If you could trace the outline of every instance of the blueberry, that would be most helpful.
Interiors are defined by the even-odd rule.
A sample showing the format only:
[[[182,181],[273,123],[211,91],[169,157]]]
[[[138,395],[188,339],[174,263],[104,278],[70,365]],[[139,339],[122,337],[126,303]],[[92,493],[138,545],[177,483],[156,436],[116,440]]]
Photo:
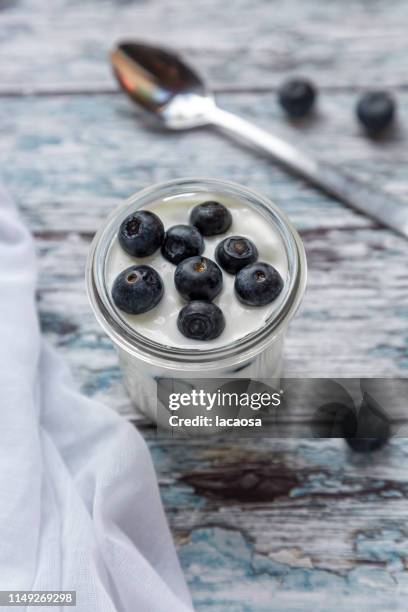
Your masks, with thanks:
[[[216,263],[209,259],[204,257],[196,256],[184,260],[177,265],[174,277],[175,286],[184,299],[189,300],[211,300],[216,297],[221,290],[223,281],[221,270]]]
[[[246,266],[237,273],[235,280],[235,291],[239,300],[243,303],[252,306],[261,306],[269,303],[276,299],[282,290],[283,286],[283,281],[278,271],[272,266],[266,263],[258,262]]]
[[[381,448],[387,443],[387,439],[383,438],[346,438],[347,443],[353,451],[362,453],[366,453],[371,452],[375,450],[379,450]]]
[[[123,311],[129,314],[139,314],[150,310],[156,306],[160,301],[163,295],[164,289],[162,280],[158,272],[148,265],[134,265],[129,267],[119,274],[115,280],[112,289],[112,297],[116,306]]]
[[[381,132],[391,124],[395,115],[396,107],[395,101],[391,94],[385,91],[375,91],[364,94],[360,99],[356,108],[356,113],[359,120],[369,133],[374,134]]]
[[[353,411],[349,411],[341,423],[341,433],[352,450],[363,453],[378,450],[386,444],[391,435],[391,425],[384,412],[374,399],[365,393],[359,408],[358,412]]]
[[[285,81],[281,86],[278,93],[278,98],[281,105],[288,114],[290,116],[295,118],[304,116],[310,111],[314,104],[316,96],[316,90],[314,85],[308,80],[298,78]]]
[[[161,251],[163,256],[172,263],[177,264],[183,260],[192,256],[201,255],[204,249],[204,242],[200,233],[196,227],[189,225],[175,225],[167,230],[165,236]]]
[[[199,301],[192,301],[182,308],[178,316],[177,324],[180,331],[185,337],[197,340],[209,340],[217,338],[221,334],[225,327],[225,318],[220,308],[211,302]]]
[[[258,256],[258,252],[254,243],[250,240],[244,237],[238,236],[232,236],[226,238],[219,243],[216,249],[215,255],[217,263],[227,272],[231,274],[234,274],[247,265],[256,261]]]
[[[144,257],[152,254],[159,248],[163,241],[164,235],[164,228],[163,224],[157,215],[153,212],[141,210],[131,214],[123,221],[120,227],[118,236],[121,247],[129,254],[135,257]]]
[[[231,213],[229,211],[223,204],[215,201],[208,201],[195,206],[190,215],[190,221],[192,225],[196,226],[202,235],[208,236],[225,233],[231,225],[232,221]]]

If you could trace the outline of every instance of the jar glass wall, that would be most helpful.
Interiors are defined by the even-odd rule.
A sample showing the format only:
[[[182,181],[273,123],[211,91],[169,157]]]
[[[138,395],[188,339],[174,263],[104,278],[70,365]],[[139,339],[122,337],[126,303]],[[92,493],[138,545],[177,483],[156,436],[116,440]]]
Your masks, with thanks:
[[[151,187],[135,194],[123,205],[113,212],[96,235],[92,244],[87,267],[87,288],[93,310],[99,322],[117,348],[126,386],[135,407],[152,419],[157,419],[157,379],[162,378],[192,379],[197,378],[215,379],[228,378],[276,379],[279,375],[281,363],[283,339],[288,325],[300,304],[304,292],[306,280],[306,260],[303,245],[295,229],[279,208],[265,197],[241,186],[229,182],[212,179],[180,179]],[[166,201],[170,207],[173,197],[208,199],[208,194],[217,195],[222,199],[239,200],[262,216],[265,221],[265,233],[270,225],[277,232],[284,248],[286,260],[286,276],[283,290],[270,316],[251,332],[232,340],[228,338],[214,346],[195,348],[194,342],[186,346],[175,346],[158,342],[147,335],[140,333],[125,320],[112,301],[107,270],[110,250],[116,241],[120,224],[130,213],[140,208],[145,208],[157,201]]]

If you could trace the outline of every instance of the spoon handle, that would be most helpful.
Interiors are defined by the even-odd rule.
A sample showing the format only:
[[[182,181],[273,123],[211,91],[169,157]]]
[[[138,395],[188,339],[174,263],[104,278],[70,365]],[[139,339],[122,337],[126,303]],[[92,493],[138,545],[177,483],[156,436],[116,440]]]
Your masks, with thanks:
[[[222,109],[215,107],[211,113],[210,120],[212,124],[239,138],[239,140],[252,145],[281,163],[330,195],[404,236],[408,239],[408,204],[385,192],[343,172],[328,164],[314,159],[294,146],[239,117]]]

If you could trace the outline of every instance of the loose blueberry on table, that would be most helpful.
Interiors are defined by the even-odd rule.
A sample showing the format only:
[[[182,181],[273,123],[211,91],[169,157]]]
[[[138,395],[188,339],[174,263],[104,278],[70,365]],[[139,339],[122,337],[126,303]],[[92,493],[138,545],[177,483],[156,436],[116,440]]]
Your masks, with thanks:
[[[385,91],[375,91],[366,93],[360,98],[356,108],[356,113],[360,122],[370,134],[376,134],[381,132],[391,125],[395,115],[396,109],[396,104],[394,99],[391,94]]]
[[[268,304],[277,298],[283,288],[283,281],[278,271],[272,266],[263,262],[256,262],[241,269],[236,275],[234,288],[238,299],[244,304],[252,306],[262,306]]]
[[[311,110],[314,104],[317,93],[314,85],[309,80],[297,78],[285,81],[281,86],[278,93],[278,98],[281,105],[290,117],[299,118],[308,114]]]
[[[226,238],[219,243],[216,249],[215,255],[217,263],[227,272],[231,274],[235,274],[244,267],[256,261],[258,256],[258,252],[254,243],[247,238],[239,236],[232,236]]]
[[[153,212],[141,210],[131,214],[123,221],[119,229],[118,239],[121,246],[129,255],[136,257],[145,257],[153,254],[162,244],[164,237],[164,228],[163,224],[157,215]]]
[[[353,451],[361,453],[368,453],[373,451],[378,450],[384,446],[388,441],[386,438],[345,438],[346,442]]]
[[[172,263],[177,264],[187,258],[194,256],[201,255],[204,250],[204,241],[201,234],[196,227],[189,225],[175,225],[167,230],[164,239],[161,250],[163,257]]]
[[[163,295],[164,289],[162,280],[158,272],[148,265],[134,265],[129,267],[119,274],[114,282],[112,290],[112,297],[116,306],[123,311],[129,314],[140,314],[148,311],[155,307],[160,301]]]
[[[195,206],[190,215],[190,221],[200,232],[204,236],[210,236],[225,233],[231,225],[232,221],[232,217],[230,211],[221,203],[214,201],[208,201]]]
[[[211,340],[216,338],[221,334],[225,327],[225,318],[220,308],[216,305],[210,302],[200,301],[192,301],[183,307],[178,316],[177,323],[179,329],[185,337],[196,340]]]
[[[378,450],[386,445],[391,435],[391,426],[385,415],[381,411],[376,403],[366,395],[365,395],[357,412],[351,411],[347,412],[341,422],[341,428],[342,434],[346,442],[353,451],[361,453],[366,453]]]
[[[186,259],[179,263],[175,271],[174,280],[176,288],[182,297],[186,300],[212,300],[218,295],[222,288],[223,279],[221,270],[217,264],[206,257],[197,256]]]

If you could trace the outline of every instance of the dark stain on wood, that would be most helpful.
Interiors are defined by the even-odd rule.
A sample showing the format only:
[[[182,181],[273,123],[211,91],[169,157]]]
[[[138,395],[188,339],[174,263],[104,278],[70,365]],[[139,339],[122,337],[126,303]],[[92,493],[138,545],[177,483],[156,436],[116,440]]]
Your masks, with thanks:
[[[279,498],[289,498],[292,490],[296,488],[304,487],[303,491],[299,490],[293,499],[306,498],[312,498],[316,502],[320,499],[331,499],[362,498],[374,495],[384,502],[389,493],[399,494],[401,498],[406,498],[408,494],[408,483],[389,480],[363,479],[359,480],[346,478],[342,479],[338,489],[324,489],[314,490],[310,486],[309,478],[316,473],[326,476],[321,470],[307,470],[303,469],[295,472],[283,463],[272,463],[268,465],[261,463],[252,462],[248,465],[226,465],[216,466],[212,469],[198,470],[184,475],[179,479],[193,487],[196,493],[208,498],[241,503],[261,503],[272,502]],[[331,474],[326,473],[328,479]]]
[[[260,452],[248,450],[244,453],[233,446],[227,447],[208,449],[203,458],[210,459],[211,464],[204,469],[191,471],[181,475],[179,480],[191,486],[197,494],[212,500],[244,504],[269,503],[279,500],[281,504],[285,499],[298,506],[301,499],[312,501],[314,505],[321,503],[325,505],[325,500],[354,498],[372,500],[374,495],[382,503],[396,495],[401,498],[408,498],[408,482],[366,476],[347,476],[341,471],[336,475],[337,484],[329,483],[333,478],[333,471],[310,466],[292,465],[293,459],[286,462],[282,456],[279,461]]]
[[[181,477],[181,480],[194,488],[196,492],[206,497],[241,502],[270,502],[280,497],[288,497],[292,489],[300,484],[298,476],[283,463],[272,463],[268,465],[263,462],[250,462],[249,464],[227,465],[216,466],[211,470],[194,471]]]

